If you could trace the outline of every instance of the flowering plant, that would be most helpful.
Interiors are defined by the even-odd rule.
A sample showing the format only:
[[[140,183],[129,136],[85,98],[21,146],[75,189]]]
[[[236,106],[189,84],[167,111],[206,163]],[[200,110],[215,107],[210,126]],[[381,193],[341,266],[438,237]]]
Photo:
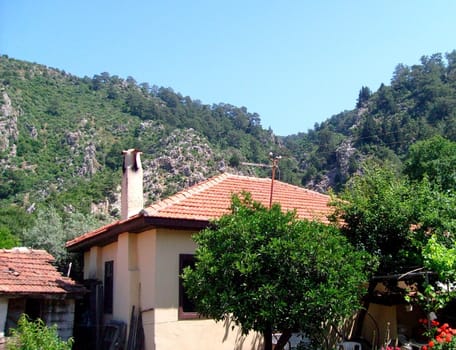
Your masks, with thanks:
[[[430,338],[428,344],[423,346],[421,350],[456,350],[456,329],[451,328],[446,322],[442,325],[436,320],[431,320],[431,327],[427,333]],[[419,321],[424,325],[428,325],[428,319],[420,319]]]

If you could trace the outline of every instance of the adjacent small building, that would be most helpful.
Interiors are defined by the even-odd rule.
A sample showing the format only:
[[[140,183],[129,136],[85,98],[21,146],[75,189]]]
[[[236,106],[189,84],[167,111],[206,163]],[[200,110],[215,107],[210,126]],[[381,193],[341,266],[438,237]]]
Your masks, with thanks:
[[[331,209],[328,205],[330,197],[304,188],[269,179],[226,174],[216,176],[148,207],[143,208],[142,169],[138,150],[128,150],[124,155],[121,220],[84,234],[68,242],[66,246],[69,251],[84,253],[84,280],[89,281],[99,281],[103,288],[102,314],[104,323],[114,320],[126,323],[131,338],[132,333],[144,335],[143,342],[146,350],[166,350],[185,349],[189,350],[260,349],[262,345],[262,337],[254,332],[244,337],[238,327],[200,318],[187,298],[179,277],[184,267],[192,263],[196,246],[192,236],[208,226],[210,221],[230,212],[232,194],[249,192],[254,200],[268,206],[270,202],[281,204],[283,210],[295,210],[300,219],[314,219],[327,222]],[[133,318],[134,310],[140,310],[142,333],[132,327],[139,318]]]
[[[40,318],[48,325],[56,324],[59,336],[66,340],[73,335],[73,328],[75,305],[75,299],[81,297],[87,290],[70,278],[61,275],[53,265],[54,259],[50,254],[43,250],[38,250],[21,247],[10,249],[0,249],[0,339],[8,336],[10,328],[16,328],[19,317],[25,312],[31,319]]]

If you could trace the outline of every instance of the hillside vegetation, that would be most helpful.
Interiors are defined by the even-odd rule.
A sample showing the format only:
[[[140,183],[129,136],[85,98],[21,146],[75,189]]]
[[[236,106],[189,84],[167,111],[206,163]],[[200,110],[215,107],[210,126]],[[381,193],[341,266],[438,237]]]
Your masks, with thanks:
[[[120,173],[121,155],[122,149],[135,148],[142,149],[148,183],[146,189],[149,201],[155,200],[231,167],[238,171],[252,171],[242,167],[241,162],[268,163],[268,152],[281,149],[272,131],[262,129],[258,115],[228,104],[204,105],[200,102],[173,92],[170,88],[149,87],[147,83],[139,84],[132,78],[123,79],[103,73],[92,78],[79,78],[58,70],[5,57],[0,60],[0,83],[2,114],[0,121],[0,147],[2,168],[0,190],[0,200],[7,203],[15,203],[25,207],[44,202],[57,206],[73,207],[88,212],[91,203],[115,202]]]
[[[272,130],[263,129],[259,114],[249,112],[246,108],[223,103],[208,105],[167,88],[136,82],[133,77],[122,78],[105,72],[93,77],[78,77],[60,70],[3,56],[0,61],[0,241],[6,237],[15,244],[26,244],[30,232],[43,230],[46,223],[40,213],[50,212],[69,235],[78,234],[77,226],[87,229],[105,220],[109,221],[118,216],[121,154],[122,149],[135,148],[141,149],[145,175],[146,202],[150,203],[223,171],[270,177],[270,168],[245,163],[270,164],[269,152],[282,155],[278,173],[280,180],[325,192],[330,188],[339,191],[351,176],[359,171],[366,159],[381,164],[387,162],[400,169],[411,144],[438,135],[456,142],[456,52],[422,56],[421,63],[410,67],[402,64],[395,67],[390,85],[383,84],[375,91],[362,86],[353,109],[333,116],[307,132],[283,137],[276,137]]]
[[[361,87],[355,109],[338,114],[319,124],[307,133],[302,133],[286,137],[284,142],[299,162],[299,170],[304,173],[302,180],[303,185],[325,190],[330,186],[338,191],[351,175],[357,172],[363,162],[369,157],[381,163],[388,161],[400,168],[403,160],[411,144],[438,135],[456,141],[456,50],[444,55],[436,54],[421,57],[421,63],[410,67],[399,63],[394,70],[390,85],[383,84],[373,93],[369,87]]]

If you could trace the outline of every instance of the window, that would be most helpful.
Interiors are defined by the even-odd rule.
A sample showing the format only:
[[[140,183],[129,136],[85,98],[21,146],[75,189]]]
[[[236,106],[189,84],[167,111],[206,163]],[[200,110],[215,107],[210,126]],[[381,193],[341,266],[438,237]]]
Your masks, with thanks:
[[[200,318],[196,311],[195,306],[186,293],[182,281],[181,274],[183,273],[183,269],[188,266],[193,267],[195,264],[195,258],[193,254],[180,254],[179,257],[179,304],[178,319],[191,319]]]
[[[104,312],[107,313],[112,314],[113,312],[113,285],[114,269],[113,271],[114,265],[113,267],[114,263],[113,261],[106,261],[105,263],[104,278]]]
[[[42,306],[42,301],[38,299],[34,299],[28,298],[25,302],[25,312],[31,320],[35,320],[39,318],[42,318],[41,310]]]

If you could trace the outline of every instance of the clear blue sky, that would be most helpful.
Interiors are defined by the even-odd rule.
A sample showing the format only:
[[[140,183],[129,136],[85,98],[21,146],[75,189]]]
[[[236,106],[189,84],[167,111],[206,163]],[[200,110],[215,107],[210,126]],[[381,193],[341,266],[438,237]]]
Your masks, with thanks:
[[[419,62],[421,56],[449,52],[456,49],[456,0],[379,0],[375,1],[335,0],[224,0],[170,0],[0,0],[0,54],[61,69],[81,77],[107,72],[122,78],[133,77],[137,82],[173,88],[177,92],[208,104],[223,102],[248,109],[259,114],[264,128],[270,127],[277,135],[287,135],[305,131],[335,114],[354,107],[361,86],[368,86],[375,92],[381,83],[389,84],[396,64],[402,63],[410,66]]]

